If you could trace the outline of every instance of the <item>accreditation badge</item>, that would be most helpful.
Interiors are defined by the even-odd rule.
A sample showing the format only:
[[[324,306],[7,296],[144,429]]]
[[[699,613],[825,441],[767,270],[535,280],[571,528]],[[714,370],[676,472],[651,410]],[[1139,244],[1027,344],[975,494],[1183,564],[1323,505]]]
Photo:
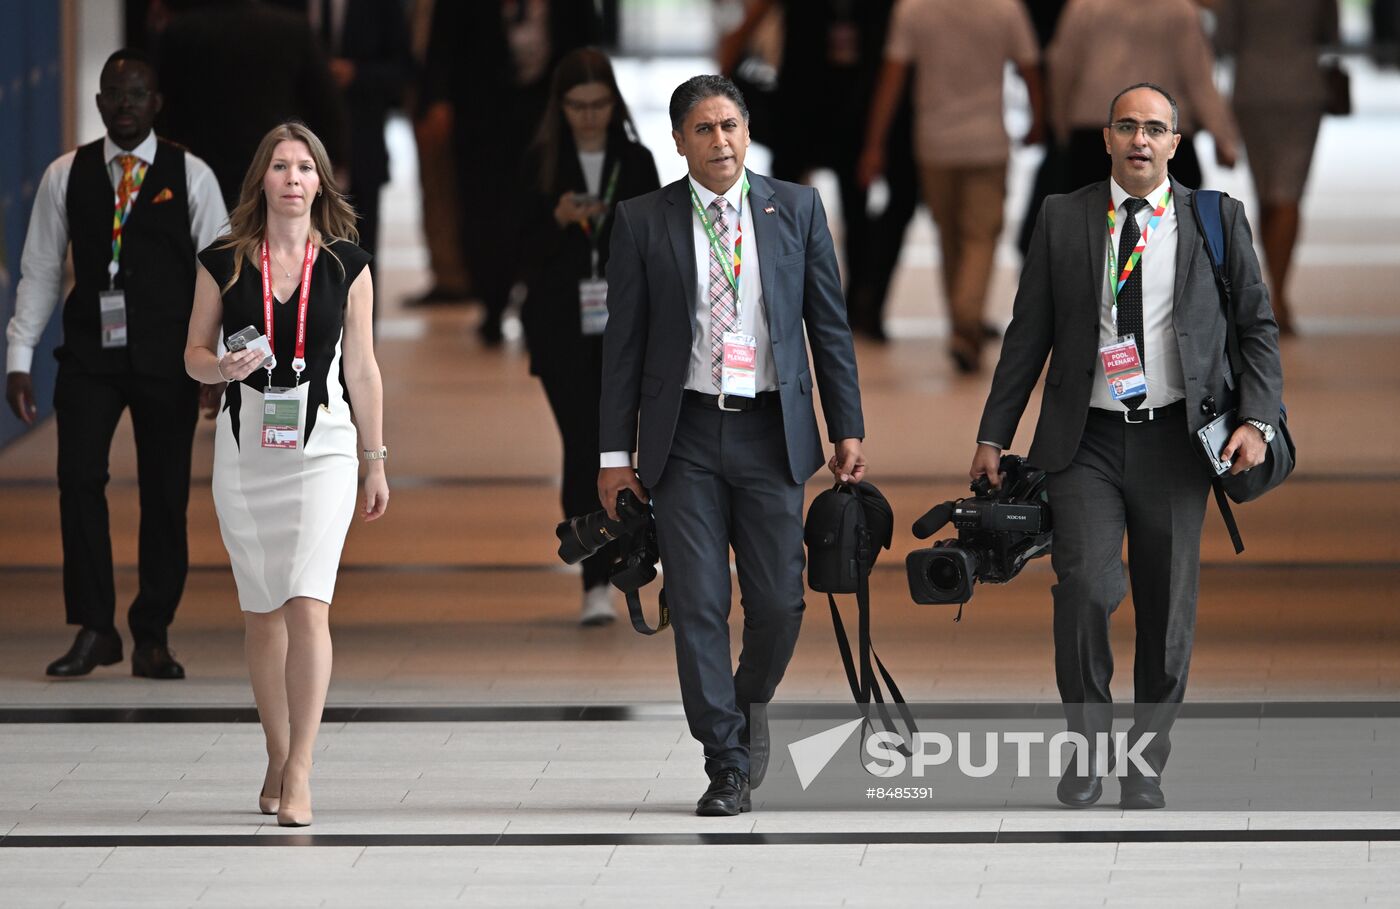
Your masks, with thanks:
[[[1134,336],[1128,335],[1117,342],[1100,349],[1101,358],[1110,393],[1114,400],[1122,400],[1147,394],[1147,381]]]
[[[579,280],[580,319],[581,331],[584,336],[598,336],[604,334],[608,320],[607,297],[607,280],[598,278]]]
[[[756,341],[753,336],[734,332],[725,332],[723,336],[723,359],[721,377],[721,393],[727,396],[732,396],[752,398],[756,397]]]
[[[264,393],[264,408],[261,446],[265,448],[295,450],[299,444],[302,397],[301,388],[284,388],[269,386]]]
[[[101,344],[104,349],[126,348],[127,344],[127,318],[124,291],[117,290],[99,292],[99,307],[101,331]]]

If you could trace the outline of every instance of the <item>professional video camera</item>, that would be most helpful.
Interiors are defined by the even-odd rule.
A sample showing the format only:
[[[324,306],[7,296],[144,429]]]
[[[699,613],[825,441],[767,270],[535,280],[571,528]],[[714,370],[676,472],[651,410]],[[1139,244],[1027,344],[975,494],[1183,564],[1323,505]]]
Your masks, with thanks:
[[[999,467],[1005,478],[998,489],[993,489],[985,475],[970,484],[974,496],[936,505],[912,526],[915,537],[926,539],[950,522],[957,528],[958,538],[935,541],[932,547],[911,552],[905,559],[911,596],[918,604],[964,604],[972,597],[974,582],[1005,583],[1015,576],[1027,562],[1050,552],[1052,536],[1051,513],[1047,503],[1046,472],[1027,465],[1021,457],[1003,454]]]
[[[663,589],[660,600],[661,619],[655,630],[647,626],[642,616],[637,592],[656,578],[659,553],[654,518],[650,506],[639,501],[631,490],[623,489],[618,494],[616,505],[617,521],[608,517],[606,510],[571,518],[557,524],[555,533],[559,540],[558,556],[567,564],[575,564],[594,554],[611,541],[617,540],[619,552],[609,569],[609,580],[615,588],[627,595],[629,612],[634,628],[645,634],[655,633],[670,623]]]

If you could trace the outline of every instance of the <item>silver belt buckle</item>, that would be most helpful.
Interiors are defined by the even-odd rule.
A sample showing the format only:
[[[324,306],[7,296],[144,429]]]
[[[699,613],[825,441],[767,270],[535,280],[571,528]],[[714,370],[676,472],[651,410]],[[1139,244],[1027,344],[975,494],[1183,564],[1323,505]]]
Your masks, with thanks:
[[[719,410],[726,412],[743,412],[743,408],[732,408],[727,406],[727,400],[728,396],[722,392],[717,397]]]
[[[1129,410],[1124,410],[1124,422],[1131,425],[1139,425],[1155,420],[1154,408],[1147,408],[1135,411]],[[1135,420],[1131,418],[1135,414],[1146,414],[1146,419]]]

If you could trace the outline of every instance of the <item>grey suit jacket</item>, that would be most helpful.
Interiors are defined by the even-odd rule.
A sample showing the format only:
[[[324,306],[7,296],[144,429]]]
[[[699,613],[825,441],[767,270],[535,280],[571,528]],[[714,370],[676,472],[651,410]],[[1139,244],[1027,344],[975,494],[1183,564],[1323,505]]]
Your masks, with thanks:
[[[638,451],[638,475],[648,487],[660,480],[670,450],[689,368],[698,296],[691,204],[686,177],[656,191],[617,204],[608,265],[608,323],[604,339],[600,433],[600,451]],[[833,246],[820,196],[811,188],[748,173],[764,305],[777,377],[790,471],[794,482],[802,483],[825,462],[812,401],[813,384],[804,329],[812,345],[812,356],[830,440],[864,437],[855,355]]]
[[[1068,466],[1078,448],[1088,413],[1099,347],[1099,309],[1105,277],[1105,213],[1110,197],[1108,180],[1065,195],[1049,196],[1039,215],[977,439],[1009,447],[1032,390],[1049,355],[1041,412],[1028,458],[1033,465],[1053,472]],[[1192,433],[1236,401],[1241,419],[1254,419],[1278,425],[1283,383],[1277,330],[1242,204],[1230,198],[1221,200],[1228,266],[1243,361],[1240,388],[1227,391],[1226,322],[1203,239],[1196,224],[1192,190],[1172,181],[1179,231],[1172,316],[1185,380],[1188,421]]]

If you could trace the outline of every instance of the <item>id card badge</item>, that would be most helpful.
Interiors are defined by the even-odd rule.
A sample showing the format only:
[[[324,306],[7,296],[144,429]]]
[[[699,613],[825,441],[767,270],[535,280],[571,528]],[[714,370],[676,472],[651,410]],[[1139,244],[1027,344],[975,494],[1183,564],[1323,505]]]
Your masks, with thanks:
[[[301,396],[299,388],[283,388],[268,386],[264,393],[264,412],[262,426],[262,448],[295,450],[299,443]]]
[[[752,398],[756,397],[756,341],[753,336],[734,332],[725,332],[723,336],[723,360],[721,376],[721,393],[727,396],[732,396]]]
[[[604,334],[608,320],[607,297],[607,280],[592,278],[579,280],[579,290],[581,329],[583,336],[596,336]]]
[[[125,348],[127,344],[127,317],[123,290],[110,290],[99,293],[99,303],[101,334],[101,344],[104,349]]]
[[[1147,394],[1147,381],[1136,344],[1135,336],[1129,335],[1114,344],[1108,345],[1100,349],[1101,358],[1110,393],[1115,401]]]

